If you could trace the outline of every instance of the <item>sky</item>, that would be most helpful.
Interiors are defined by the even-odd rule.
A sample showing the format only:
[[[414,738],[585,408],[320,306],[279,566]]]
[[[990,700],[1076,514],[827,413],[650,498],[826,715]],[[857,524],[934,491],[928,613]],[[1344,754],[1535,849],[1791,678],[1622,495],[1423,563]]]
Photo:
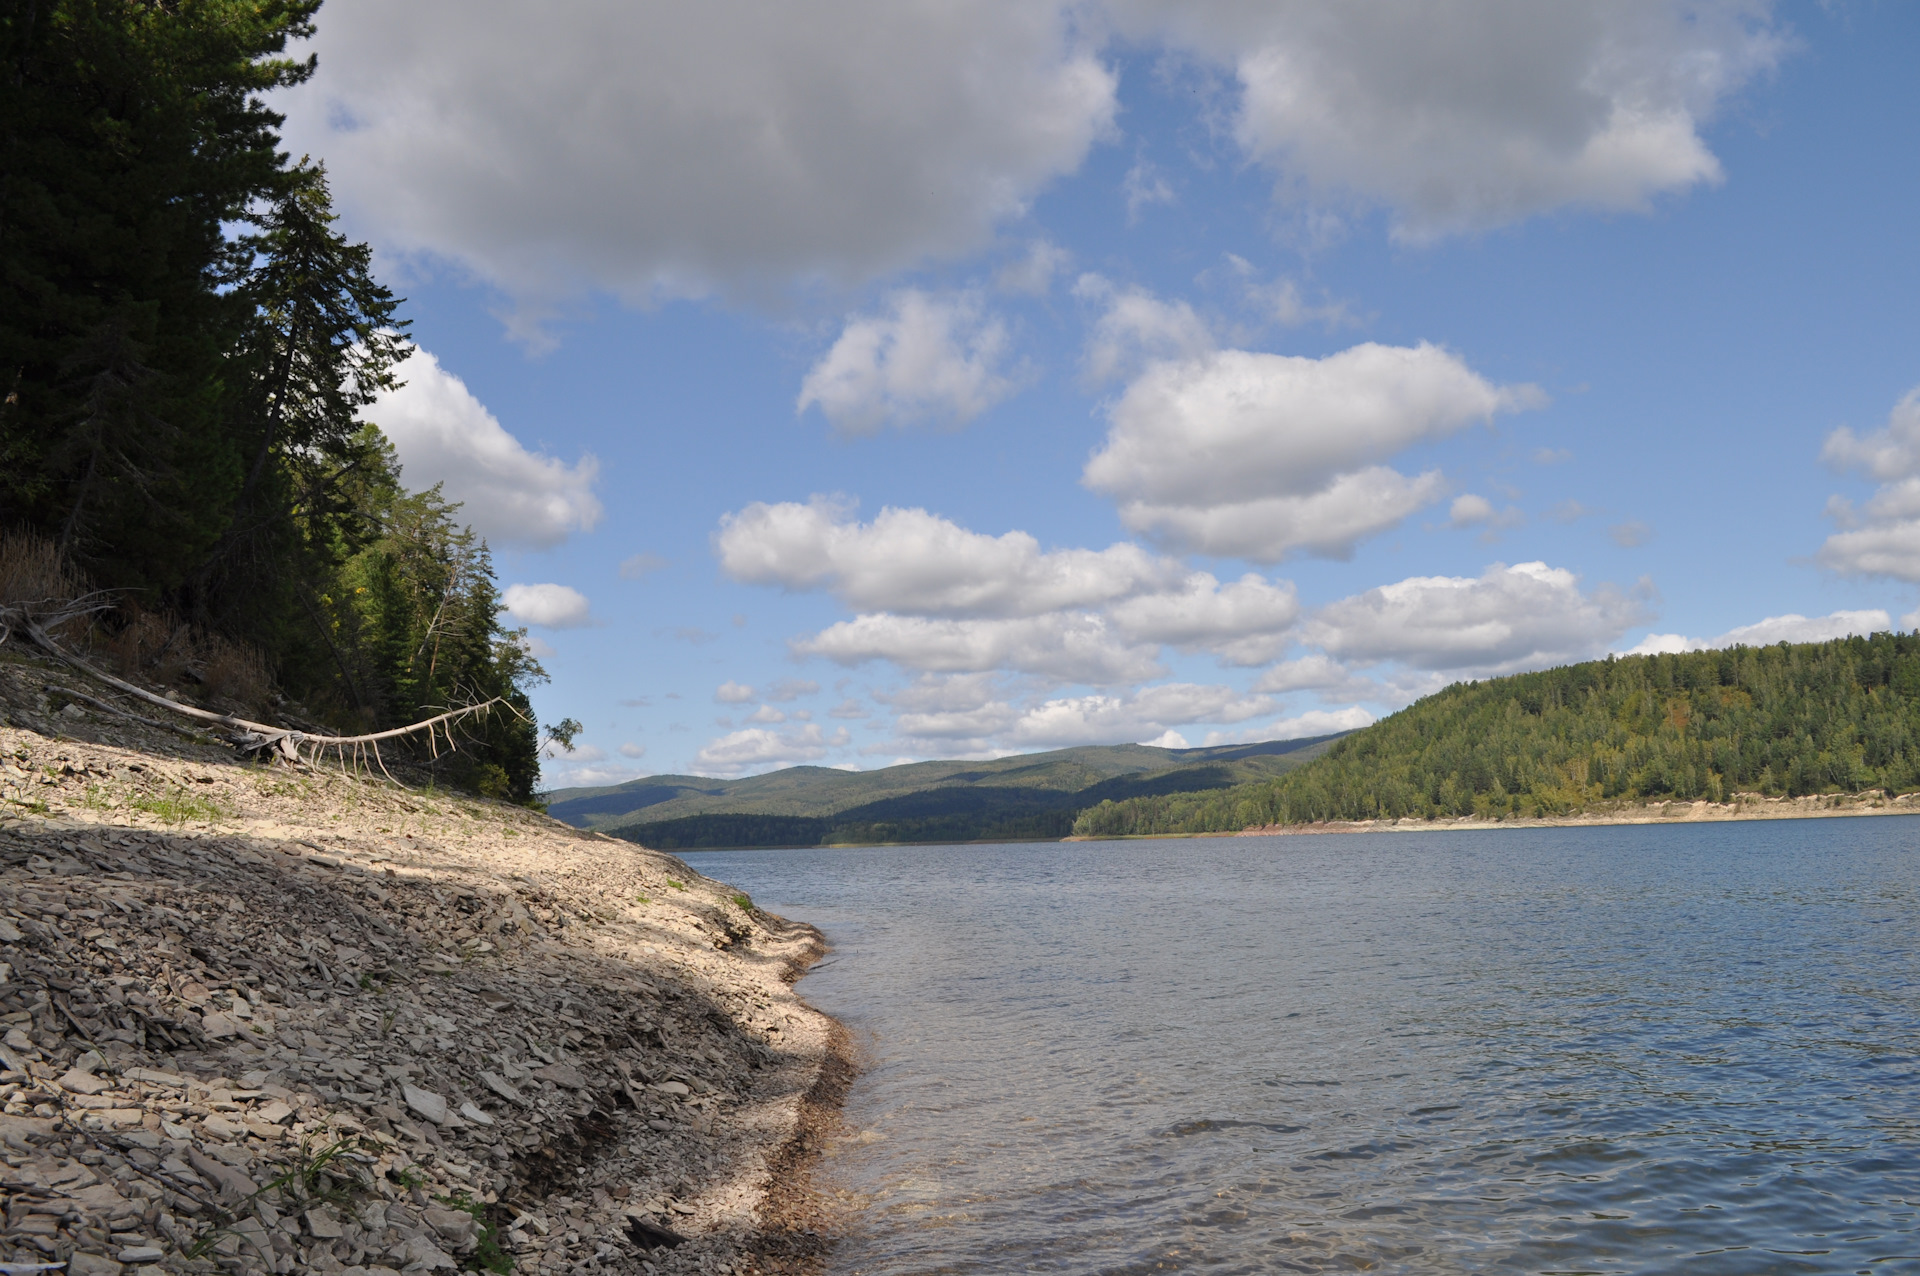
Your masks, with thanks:
[[[1183,747],[1320,734],[1364,725],[1450,683],[1604,656],[1920,628],[1920,76],[1920,7],[1890,2],[1436,0],[1421,6],[1329,0],[1016,0],[643,3],[329,0],[318,16],[316,77],[279,97],[289,149],[325,160],[345,232],[372,245],[418,345],[400,387],[366,412],[394,441],[410,487],[441,483],[492,547],[506,605],[551,678],[533,693],[541,719],[583,722],[576,748],[544,764],[553,788],[669,773],[738,776],[801,763],[855,768],[1131,741]]]

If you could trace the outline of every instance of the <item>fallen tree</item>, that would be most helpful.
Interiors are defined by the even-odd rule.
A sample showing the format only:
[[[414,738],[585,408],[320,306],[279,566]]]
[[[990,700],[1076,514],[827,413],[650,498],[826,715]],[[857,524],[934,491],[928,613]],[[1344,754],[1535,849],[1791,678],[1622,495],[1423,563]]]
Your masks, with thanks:
[[[76,671],[140,701],[223,730],[223,737],[241,753],[295,765],[319,763],[331,749],[344,770],[351,759],[356,769],[370,761],[392,780],[380,752],[379,743],[425,735],[430,756],[438,759],[442,746],[456,752],[459,746],[453,728],[463,720],[485,716],[501,705],[514,709],[502,696],[459,706],[403,727],[351,736],[330,735],[262,723],[185,704],[112,675],[65,649],[48,631],[107,609],[113,604],[107,595],[93,594],[77,598],[0,606],[0,644],[19,633],[41,650]],[[95,699],[61,688],[51,689],[115,712],[124,712]]]

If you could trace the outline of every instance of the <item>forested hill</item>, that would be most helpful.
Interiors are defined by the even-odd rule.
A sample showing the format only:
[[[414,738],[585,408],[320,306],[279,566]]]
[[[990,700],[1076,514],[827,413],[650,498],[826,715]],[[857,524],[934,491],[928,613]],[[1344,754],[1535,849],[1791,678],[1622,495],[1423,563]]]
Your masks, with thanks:
[[[1668,799],[1720,801],[1737,792],[1783,795],[1920,790],[1920,634],[1884,634],[1819,643],[1617,658],[1450,687],[1336,743],[1321,759],[1283,776],[1212,792],[1152,795],[1101,804],[1080,814],[1076,835],[1103,836],[1231,831],[1264,825],[1381,818],[1506,817],[1571,813],[1610,802]]]
[[[0,594],[0,604],[22,604],[99,588],[116,606],[61,637],[122,674],[225,711],[276,722],[288,696],[332,730],[372,731],[418,720],[453,704],[503,700],[508,708],[457,727],[460,749],[436,748],[417,759],[442,780],[525,802],[538,782],[538,741],[526,691],[545,676],[503,620],[489,553],[438,489],[408,490],[389,442],[364,414],[399,376],[408,353],[400,301],[373,276],[371,249],[340,234],[321,161],[288,157],[267,97],[310,77],[315,62],[287,49],[313,35],[319,0],[43,0],[0,6]]]
[[[800,766],[739,780],[673,775],[647,777],[607,788],[560,790],[547,795],[552,816],[663,849],[713,847],[1056,839],[1068,835],[1080,810],[1112,798],[1223,788],[1286,772],[1321,755],[1337,736],[1182,750],[1140,745],[1088,746],[986,761],[929,761],[860,772]]]

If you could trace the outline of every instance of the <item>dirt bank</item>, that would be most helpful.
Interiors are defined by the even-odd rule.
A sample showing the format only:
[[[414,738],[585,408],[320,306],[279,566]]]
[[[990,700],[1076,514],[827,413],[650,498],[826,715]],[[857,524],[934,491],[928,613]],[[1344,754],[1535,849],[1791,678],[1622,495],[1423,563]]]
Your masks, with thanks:
[[[438,1270],[738,1272],[806,1270],[825,1248],[803,1176],[850,1073],[839,1027],[795,997],[790,984],[823,950],[819,934],[770,915],[676,859],[498,803],[331,773],[244,765],[226,747],[112,713],[117,697],[90,686],[98,706],[46,691],[75,677],[0,648],[0,1184],[6,1211],[0,1264],[64,1264],[82,1276],[200,1271],[388,1273]]]

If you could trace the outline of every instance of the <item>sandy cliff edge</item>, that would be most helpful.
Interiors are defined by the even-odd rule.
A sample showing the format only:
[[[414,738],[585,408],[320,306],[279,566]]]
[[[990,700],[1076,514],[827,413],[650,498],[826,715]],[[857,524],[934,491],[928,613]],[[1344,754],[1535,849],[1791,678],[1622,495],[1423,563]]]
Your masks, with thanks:
[[[843,1030],[795,996],[791,984],[825,950],[818,931],[769,915],[674,857],[568,827],[523,808],[322,771],[242,764],[230,751],[47,693],[47,683],[72,683],[38,662],[0,651],[0,776],[0,1186],[6,1209],[0,1264],[64,1264],[78,1276],[160,1276],[160,1272],[344,1272],[356,1276],[435,1270],[795,1272],[816,1268],[827,1246],[806,1174],[852,1076]]]

